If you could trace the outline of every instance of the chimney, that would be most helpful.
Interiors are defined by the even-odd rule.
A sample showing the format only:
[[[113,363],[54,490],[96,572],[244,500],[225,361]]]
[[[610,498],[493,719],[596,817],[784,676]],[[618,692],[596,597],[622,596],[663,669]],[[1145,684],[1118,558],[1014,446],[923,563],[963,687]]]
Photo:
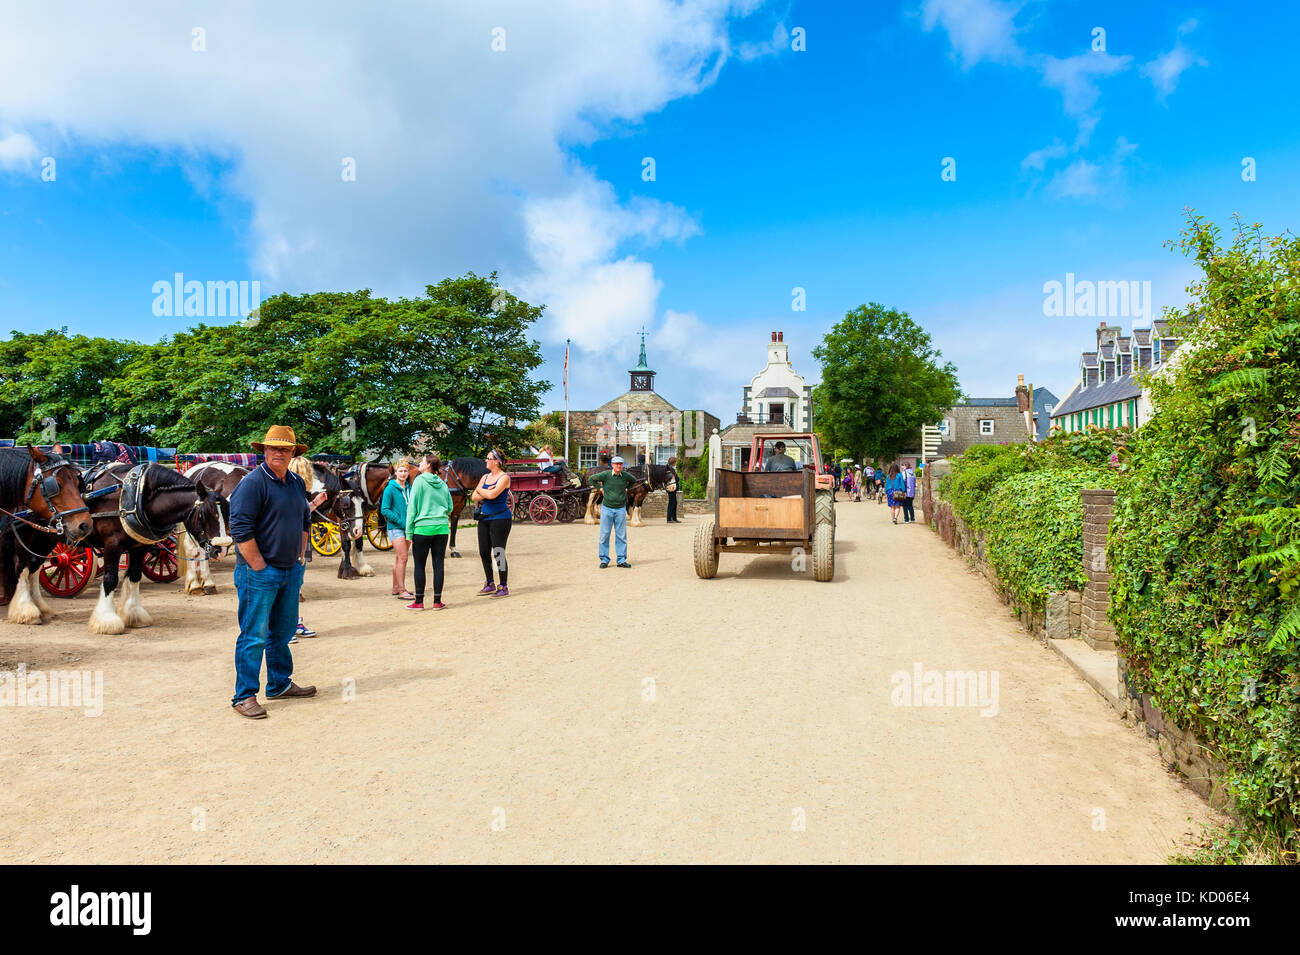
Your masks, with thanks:
[[[777,336],[777,332],[773,331],[772,333],[771,331],[771,340],[772,342],[776,342],[778,340]]]
[[[777,331],[777,342],[783,342],[783,331]]]
[[[1018,374],[1018,383],[1015,390],[1018,410],[1023,413],[1028,411],[1030,407],[1029,391],[1026,386],[1023,374]]]

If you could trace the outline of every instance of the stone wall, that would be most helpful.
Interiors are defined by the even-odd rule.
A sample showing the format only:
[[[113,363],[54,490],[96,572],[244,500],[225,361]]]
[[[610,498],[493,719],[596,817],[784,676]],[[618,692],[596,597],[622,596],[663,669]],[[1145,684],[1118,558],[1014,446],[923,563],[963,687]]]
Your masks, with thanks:
[[[1167,764],[1184,776],[1191,787],[1217,808],[1228,810],[1232,809],[1232,801],[1222,783],[1227,768],[1212,755],[1206,746],[1193,734],[1180,728],[1165,716],[1146,693],[1137,693],[1129,675],[1127,662],[1122,655],[1117,655],[1117,687],[1119,695],[1119,709],[1124,718],[1132,721],[1156,742],[1161,756]]]

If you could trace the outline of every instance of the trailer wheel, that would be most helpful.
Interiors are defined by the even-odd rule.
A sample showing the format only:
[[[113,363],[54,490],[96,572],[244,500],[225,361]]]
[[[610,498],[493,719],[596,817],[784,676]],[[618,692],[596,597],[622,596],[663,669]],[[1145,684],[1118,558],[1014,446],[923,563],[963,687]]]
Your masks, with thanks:
[[[815,521],[817,525],[827,524],[834,527],[836,521],[834,503],[831,490],[817,490],[815,494]]]
[[[834,574],[834,529],[831,524],[819,523],[814,528],[812,544],[814,578],[821,582],[830,581]]]
[[[702,522],[697,528],[694,539],[694,563],[697,576],[704,579],[712,579],[717,573],[719,553],[714,535],[715,531],[715,522],[712,518]]]

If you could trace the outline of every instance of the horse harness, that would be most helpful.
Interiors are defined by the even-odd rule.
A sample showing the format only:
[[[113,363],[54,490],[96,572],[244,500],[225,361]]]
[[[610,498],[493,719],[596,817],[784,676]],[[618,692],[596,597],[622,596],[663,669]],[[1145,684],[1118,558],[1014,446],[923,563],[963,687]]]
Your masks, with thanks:
[[[173,532],[173,528],[159,529],[150,524],[145,512],[145,477],[149,464],[140,464],[133,467],[121,481],[121,490],[118,509],[118,515],[123,528],[129,537],[140,543],[150,545],[158,543],[166,538]]]

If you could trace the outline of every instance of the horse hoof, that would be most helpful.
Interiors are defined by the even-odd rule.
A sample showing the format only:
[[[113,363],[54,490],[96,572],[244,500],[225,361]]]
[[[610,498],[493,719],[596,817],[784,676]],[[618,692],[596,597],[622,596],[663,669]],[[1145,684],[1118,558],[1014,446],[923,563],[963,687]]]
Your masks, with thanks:
[[[24,625],[38,625],[42,623],[42,615],[39,609],[34,605],[23,607],[18,607],[11,601],[8,616],[9,623]]]
[[[124,622],[118,617],[109,617],[92,615],[88,627],[91,633],[106,635],[119,635],[124,633],[126,629]]]
[[[460,558],[461,556],[459,552],[454,550],[450,552],[449,556],[453,558]]]
[[[360,576],[355,569],[349,567],[348,571],[340,570],[338,574],[338,579],[347,580],[354,580],[359,578]]]
[[[374,570],[370,565],[366,564],[359,568],[358,569],[358,575],[366,577],[374,577]]]

